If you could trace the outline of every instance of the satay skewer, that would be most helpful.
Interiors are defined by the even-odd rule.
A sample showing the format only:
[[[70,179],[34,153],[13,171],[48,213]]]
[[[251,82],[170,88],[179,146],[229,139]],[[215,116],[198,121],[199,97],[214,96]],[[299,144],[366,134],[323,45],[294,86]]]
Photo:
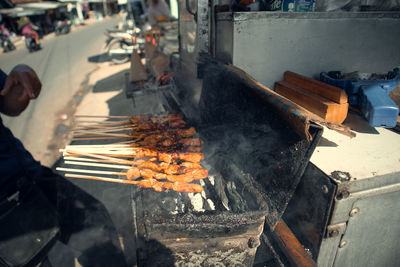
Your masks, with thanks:
[[[133,134],[135,133],[127,134],[104,134],[105,136],[94,137],[90,135],[87,137],[81,136],[72,138],[74,140],[97,140],[102,139],[133,138],[133,140],[138,141],[145,139],[149,140],[153,139],[161,140],[170,137],[177,139],[180,139],[192,137],[198,132],[193,128],[195,127],[191,127],[187,129],[170,129],[166,131],[156,131],[143,133]]]
[[[144,157],[150,158],[157,157],[158,161],[162,161],[167,163],[171,163],[175,160],[179,160],[192,162],[197,163],[204,159],[204,155],[202,153],[194,152],[165,152],[152,150],[148,149],[138,148],[130,154],[128,153],[116,153],[118,152],[110,153],[106,153],[109,155],[113,155],[113,157],[125,157],[146,158]],[[90,153],[74,150],[70,150],[62,149],[63,156],[77,156],[75,155],[93,157],[95,158],[101,156],[105,156],[101,153]]]
[[[200,161],[205,157],[200,153],[193,153],[189,152],[179,153],[173,153],[169,154],[164,152],[158,152],[150,151],[149,155],[145,152],[140,155],[142,157],[152,158],[156,158],[157,160],[165,162],[169,164],[175,159],[179,159],[183,161],[181,165],[186,167],[189,165],[195,166],[199,166]],[[83,157],[89,157],[98,159],[105,160],[115,163],[128,164],[134,165],[135,161],[123,159],[114,156],[112,157],[104,155],[73,150],[63,150],[63,157],[74,157],[78,156]]]
[[[69,145],[65,146],[65,149],[68,149],[91,148],[95,149],[100,148],[116,148],[131,147],[129,146],[134,145],[136,144],[132,142],[128,143],[124,142],[126,143],[117,143],[98,145]]]
[[[70,139],[73,141],[80,141],[97,140],[101,140],[118,139],[127,139],[131,137],[124,137],[108,136],[101,136],[99,137],[90,137],[74,138]]]
[[[120,116],[102,115],[88,115],[78,114],[80,115],[76,115],[73,117],[84,118],[177,118],[182,119],[182,115],[180,114],[168,114],[152,116],[142,115],[128,115]]]
[[[105,124],[97,125],[77,125],[71,130],[75,133],[86,132],[86,131],[97,132],[106,132],[129,131],[134,131],[138,132],[149,131],[155,131],[166,130],[171,129],[182,128],[187,125],[182,121],[175,121],[175,124],[163,125],[159,125],[155,124],[153,125],[149,124],[145,125],[137,124],[123,124],[103,125]]]
[[[208,177],[208,172],[199,164],[186,164],[180,165],[174,164],[158,163],[150,161],[138,160],[132,165],[125,164],[123,165],[111,164],[107,164],[111,162],[100,163],[94,160],[85,160],[82,158],[77,158],[74,160],[65,160],[64,163],[68,165],[88,166],[118,169],[129,169],[133,166],[139,168],[143,168],[150,169],[154,171],[161,172],[167,174],[175,174],[173,175],[181,174],[195,173],[197,169],[198,170],[204,169],[203,174]]]
[[[118,166],[118,168],[122,168],[122,166],[124,166],[129,165],[129,169],[132,166],[136,166],[133,164],[137,164],[138,161],[133,161],[125,160],[117,162],[119,164],[124,164],[122,165],[116,165],[116,162],[112,160],[107,159],[91,158],[76,157],[66,156],[65,158],[64,156],[65,163],[68,163],[74,165],[73,161],[74,162],[86,162],[90,163],[99,164],[99,162],[104,163],[112,163],[106,165]],[[204,167],[200,165],[202,164],[190,162],[184,161],[178,165],[187,169],[201,169]],[[155,162],[157,158],[152,158],[154,159],[148,159],[149,162]]]
[[[137,126],[141,124],[145,124],[149,123],[162,125],[163,124],[170,124],[170,123],[174,124],[177,122],[185,122],[182,120],[182,116],[178,115],[172,116],[157,117],[143,116],[139,115],[138,117],[133,116],[121,117],[114,117],[117,118],[124,118],[125,120],[110,121],[88,120],[75,120],[76,125],[77,124],[85,124],[90,123],[93,127],[92,123],[96,124],[97,123],[103,125],[109,125],[128,124],[132,124]],[[103,118],[115,118],[113,117],[100,117]],[[101,118],[99,117],[88,117],[91,118]],[[127,118],[128,120],[125,119]]]
[[[94,136],[92,137],[99,136],[112,136],[128,138],[133,136],[132,135],[131,133],[113,133],[105,132],[87,131],[81,131],[81,133],[76,133],[74,132],[73,136],[76,137],[89,137]]]
[[[104,127],[132,126],[135,130],[149,130],[171,128],[182,128],[186,126],[186,122],[182,120],[182,116],[176,116],[157,117],[139,116],[136,118],[129,119],[131,120],[103,122],[96,124],[96,122],[90,121],[76,121],[75,128],[84,129],[96,129],[102,127]],[[91,123],[88,126],[87,123]]]
[[[132,131],[135,129],[130,126],[125,126],[127,127],[110,127],[104,128],[106,127],[92,128],[76,128],[72,129],[72,131],[75,135],[77,133],[94,132],[98,133],[101,132],[119,132]]]
[[[118,172],[95,170],[67,168],[56,167],[56,171],[71,172],[85,173],[94,174],[113,175],[122,176],[126,176],[128,180],[135,180],[141,177],[144,179],[148,179],[167,180],[171,182],[178,182],[189,183],[193,181],[193,180],[197,180],[204,179],[208,177],[208,171],[205,169],[195,170],[191,170],[190,172],[182,174],[167,174],[154,171],[150,169],[134,167],[127,169],[127,172]]]
[[[86,161],[82,161],[78,160],[77,161],[73,160],[66,160],[65,159],[64,164],[69,165],[71,165],[85,166],[96,167],[108,168],[117,169],[129,169],[132,167],[128,165],[109,164],[105,163],[99,163],[95,161],[90,162]]]
[[[81,118],[133,118],[136,116],[132,115],[117,116],[105,115],[74,115],[74,117]],[[138,116],[142,116],[144,115],[140,115]]]
[[[81,175],[65,173],[65,177],[93,180],[110,182],[126,184],[131,184],[136,185],[139,187],[148,188],[152,188],[156,191],[173,190],[178,192],[199,193],[203,191],[202,185],[197,184],[177,183],[179,182],[174,183],[168,182],[161,182],[154,179],[153,180],[149,180],[133,181],[121,179],[101,177],[95,176]]]
[[[132,121],[130,120],[111,121],[105,121],[87,120],[74,120],[74,124],[77,125],[84,125],[89,124],[86,126],[91,127],[97,126],[96,125],[96,123],[99,127],[102,126],[107,126],[107,125],[111,127],[113,126],[127,124],[132,124]]]
[[[66,161],[81,161],[85,162],[102,163],[110,163],[114,165],[116,163],[123,164],[131,166],[133,165],[130,163],[116,162],[112,160],[101,159],[95,158],[97,159],[91,158],[76,157],[70,156],[65,156],[64,159]]]

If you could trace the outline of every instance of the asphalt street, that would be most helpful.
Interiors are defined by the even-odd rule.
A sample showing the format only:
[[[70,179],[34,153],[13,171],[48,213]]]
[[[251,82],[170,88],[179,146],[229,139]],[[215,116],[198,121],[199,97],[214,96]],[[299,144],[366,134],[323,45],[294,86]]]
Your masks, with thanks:
[[[39,98],[31,102],[27,109],[19,117],[9,117],[2,115],[4,124],[10,128],[16,137],[20,139],[37,160],[41,161],[45,165],[51,165],[56,158],[49,155],[48,148],[49,144],[56,134],[56,123],[65,110],[71,107],[71,101],[79,91],[87,90],[87,82],[91,74],[99,68],[91,58],[104,54],[105,31],[112,28],[122,21],[122,17],[115,17],[83,26],[73,27],[69,34],[58,36],[48,36],[41,41],[42,47],[40,51],[29,53],[25,46],[20,46],[17,50],[7,53],[0,54],[0,68],[7,73],[17,64],[25,63],[31,66],[37,73],[42,82],[43,87]]]

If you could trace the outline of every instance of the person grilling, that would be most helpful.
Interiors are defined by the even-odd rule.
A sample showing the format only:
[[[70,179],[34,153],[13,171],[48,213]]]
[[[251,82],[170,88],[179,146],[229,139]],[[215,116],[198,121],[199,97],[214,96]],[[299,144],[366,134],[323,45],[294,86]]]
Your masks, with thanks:
[[[46,261],[47,254],[56,240],[65,243],[72,252],[82,266],[127,266],[119,245],[115,228],[105,208],[100,202],[48,168],[40,164],[24,147],[20,140],[14,137],[10,130],[4,126],[0,116],[0,228],[0,263],[4,263],[8,266],[35,266]],[[38,97],[41,91],[42,85],[34,70],[28,66],[22,64],[14,67],[7,76],[0,68],[0,113],[10,116],[17,116],[26,109],[30,102]]]
[[[152,26],[159,22],[166,21],[170,19],[171,19],[171,14],[170,9],[168,5],[165,1],[166,0],[150,0],[150,2],[148,10],[148,20],[151,26]]]

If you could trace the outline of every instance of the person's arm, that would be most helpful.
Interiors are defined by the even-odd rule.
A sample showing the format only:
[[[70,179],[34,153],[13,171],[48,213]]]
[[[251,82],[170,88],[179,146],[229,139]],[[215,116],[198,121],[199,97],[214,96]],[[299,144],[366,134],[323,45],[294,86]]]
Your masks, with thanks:
[[[21,112],[25,110],[28,105],[30,100],[37,98],[40,92],[42,86],[40,81],[34,70],[28,66],[23,64],[21,64],[14,67],[7,78],[4,72],[0,72],[0,112],[10,116],[18,116]]]
[[[5,84],[6,79],[7,77],[6,73],[4,73],[0,68],[0,91],[2,90]]]

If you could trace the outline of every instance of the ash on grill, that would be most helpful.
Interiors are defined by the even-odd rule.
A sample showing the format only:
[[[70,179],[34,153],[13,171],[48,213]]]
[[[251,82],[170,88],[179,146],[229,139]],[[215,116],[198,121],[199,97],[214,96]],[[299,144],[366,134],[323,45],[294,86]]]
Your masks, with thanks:
[[[264,195],[252,177],[242,171],[233,164],[229,164],[223,159],[217,159],[219,165],[224,165],[223,171],[219,172],[213,167],[207,164],[203,164],[209,171],[209,178],[199,181],[205,190],[200,193],[180,193],[171,191],[158,193],[145,189],[133,189],[134,210],[139,250],[138,257],[139,266],[164,266],[173,265],[178,266],[182,263],[190,263],[202,266],[213,266],[218,263],[222,266],[232,266],[240,263],[240,266],[252,266],[263,228],[267,207]]]

